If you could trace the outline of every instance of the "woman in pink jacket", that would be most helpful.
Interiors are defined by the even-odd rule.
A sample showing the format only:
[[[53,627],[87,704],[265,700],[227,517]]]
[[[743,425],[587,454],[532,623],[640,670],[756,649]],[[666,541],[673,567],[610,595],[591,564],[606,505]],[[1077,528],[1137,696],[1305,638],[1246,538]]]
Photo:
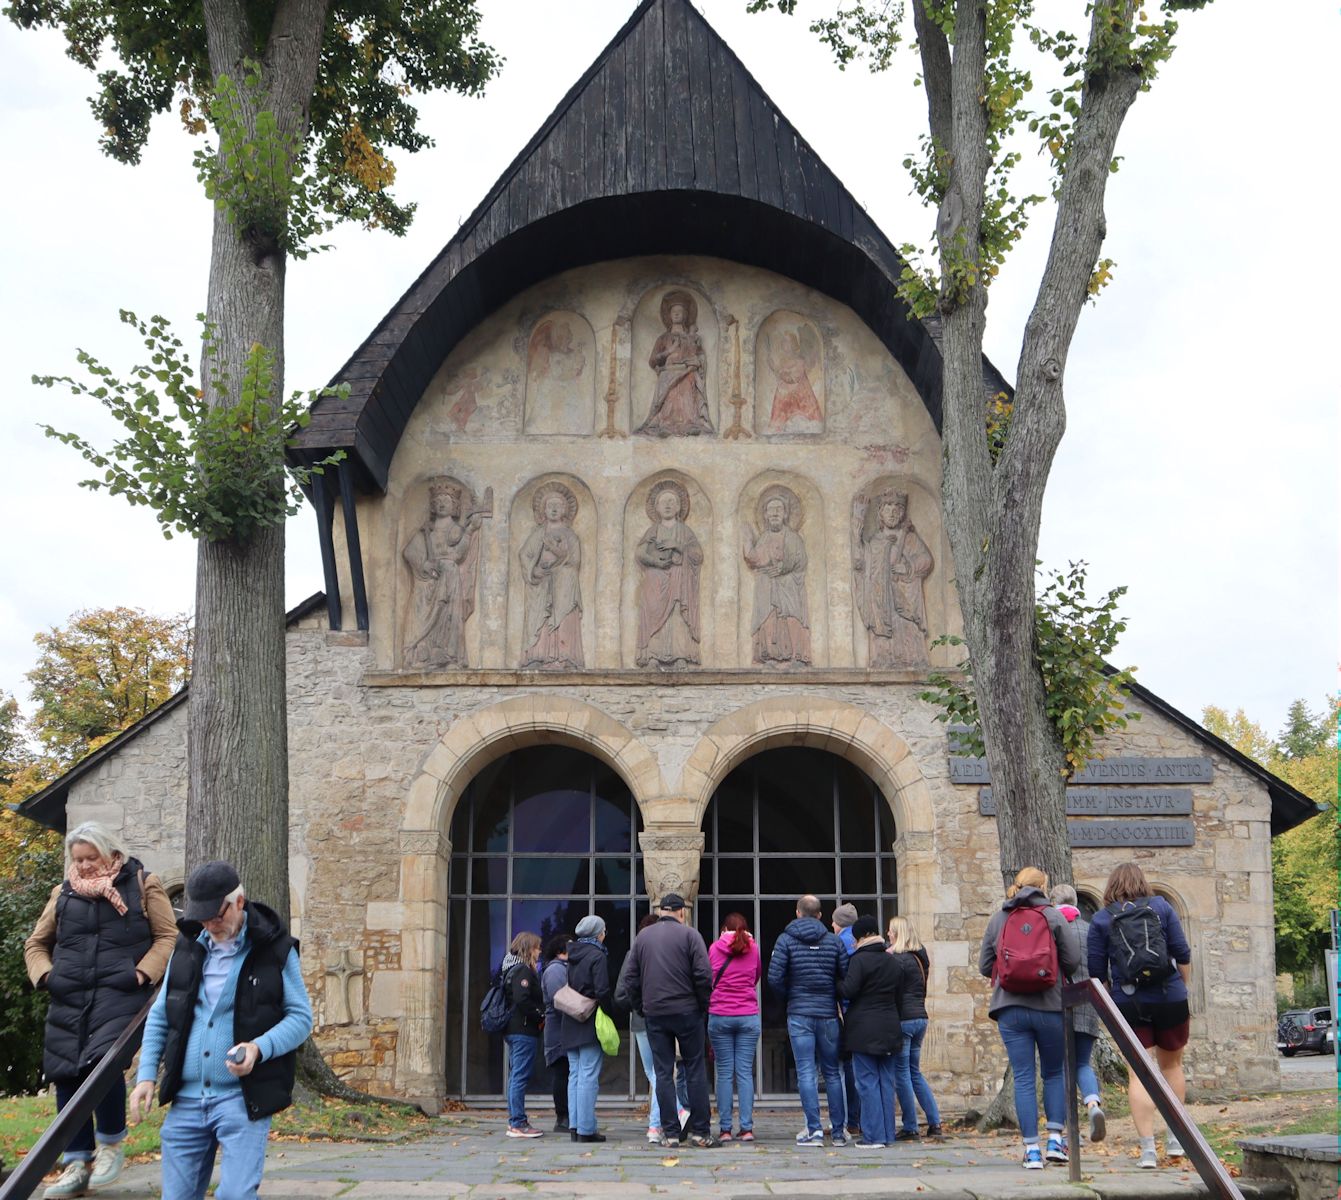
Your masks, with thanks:
[[[734,911],[725,918],[721,934],[708,949],[714,983],[709,1004],[708,1033],[716,1064],[716,1091],[721,1141],[731,1141],[733,1083],[739,1109],[739,1140],[749,1142],[754,1140],[752,1129],[755,1051],[762,1031],[757,987],[761,977],[761,957],[744,915]]]

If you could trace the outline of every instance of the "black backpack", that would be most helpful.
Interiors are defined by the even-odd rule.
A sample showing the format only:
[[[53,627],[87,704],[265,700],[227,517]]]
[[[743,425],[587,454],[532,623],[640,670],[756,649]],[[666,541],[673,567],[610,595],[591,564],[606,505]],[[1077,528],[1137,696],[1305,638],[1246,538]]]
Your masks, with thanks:
[[[1147,897],[1127,902],[1115,902],[1106,907],[1111,917],[1109,952],[1118,979],[1132,991],[1141,986],[1162,983],[1171,977],[1177,969],[1171,958],[1160,919]]]
[[[488,1034],[496,1034],[504,1032],[510,1023],[513,1013],[513,1005],[510,995],[509,983],[514,966],[505,973],[500,970],[494,976],[480,1006],[480,1020],[483,1031]]]

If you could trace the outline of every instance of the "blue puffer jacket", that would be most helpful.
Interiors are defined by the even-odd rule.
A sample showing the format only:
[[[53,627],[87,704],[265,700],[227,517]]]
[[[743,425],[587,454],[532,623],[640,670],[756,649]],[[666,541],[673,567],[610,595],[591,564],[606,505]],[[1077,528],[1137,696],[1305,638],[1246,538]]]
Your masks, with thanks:
[[[785,997],[788,1016],[832,1018],[838,1014],[837,983],[846,976],[849,955],[841,940],[816,918],[802,917],[794,920],[788,925],[776,944],[769,961],[768,984],[780,997]]]

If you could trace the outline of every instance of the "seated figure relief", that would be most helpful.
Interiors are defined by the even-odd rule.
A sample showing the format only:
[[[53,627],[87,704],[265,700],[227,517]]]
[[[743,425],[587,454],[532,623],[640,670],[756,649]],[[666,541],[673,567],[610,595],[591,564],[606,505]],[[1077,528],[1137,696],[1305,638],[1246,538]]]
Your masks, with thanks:
[[[492,488],[485,490],[483,502],[476,507],[471,489],[455,478],[441,477],[429,483],[429,513],[426,521],[407,542],[402,555],[412,574],[412,593],[402,660],[405,670],[461,669],[467,666],[465,627],[475,607],[482,519],[492,516]]]
[[[799,532],[802,513],[799,498],[787,487],[776,485],[764,490],[759,502],[760,530],[746,524],[743,530],[743,557],[755,576],[754,602],[751,625],[753,661],[772,668],[807,667],[812,661],[810,624],[806,593],[807,548]]]
[[[648,363],[656,375],[655,388],[647,419],[635,430],[639,434],[657,437],[711,435],[714,431],[710,416],[706,388],[706,355],[697,324],[697,301],[686,291],[670,291],[663,298],[659,309],[664,331],[655,341]]]
[[[854,499],[852,517],[853,569],[856,606],[868,631],[869,667],[873,669],[924,668],[929,665],[924,583],[934,567],[933,556],[907,517],[908,495],[890,488],[869,499],[862,493]]]
[[[581,541],[572,526],[579,506],[574,492],[559,482],[551,482],[537,488],[532,501],[536,524],[519,551],[522,582],[525,591],[523,645],[520,669],[581,670],[584,666],[581,623],[583,611],[579,577],[581,562]]]

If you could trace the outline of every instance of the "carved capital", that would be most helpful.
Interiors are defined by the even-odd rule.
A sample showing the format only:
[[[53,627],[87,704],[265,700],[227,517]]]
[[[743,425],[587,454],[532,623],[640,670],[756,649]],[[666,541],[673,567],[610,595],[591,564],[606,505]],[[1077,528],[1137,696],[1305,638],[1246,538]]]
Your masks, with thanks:
[[[655,904],[668,892],[679,893],[690,906],[695,902],[699,889],[701,858],[704,846],[704,836],[701,830],[682,828],[677,829],[649,830],[638,835],[643,857],[645,883],[650,900]]]
[[[401,855],[427,855],[446,860],[450,856],[451,848],[450,842],[438,829],[428,830],[401,830],[399,841]]]

